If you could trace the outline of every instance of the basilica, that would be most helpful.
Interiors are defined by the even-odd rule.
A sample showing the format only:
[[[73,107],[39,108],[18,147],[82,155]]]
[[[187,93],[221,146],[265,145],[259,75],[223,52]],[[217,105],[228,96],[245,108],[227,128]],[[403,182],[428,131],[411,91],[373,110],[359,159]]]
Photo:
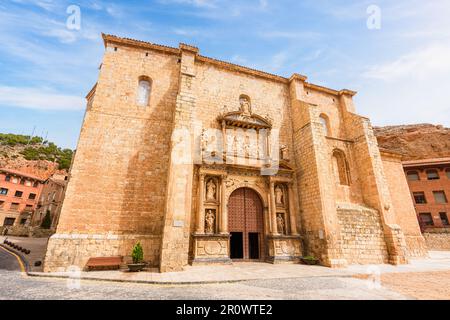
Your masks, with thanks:
[[[177,48],[103,34],[105,52],[97,83],[87,96],[87,107],[56,233],[50,238],[44,264],[45,272],[57,271],[74,265],[84,269],[88,258],[106,256],[130,256],[132,248],[138,241],[143,245],[145,261],[162,272],[183,270],[186,265],[238,263],[242,261],[259,261],[263,263],[298,263],[302,257],[313,256],[322,266],[344,267],[350,264],[408,263],[408,258],[427,256],[427,249],[419,227],[400,160],[401,155],[379,149],[369,119],[356,113],[352,97],[357,93],[348,89],[337,90],[309,83],[306,76],[295,73],[288,78],[203,56],[198,48],[183,43]]]

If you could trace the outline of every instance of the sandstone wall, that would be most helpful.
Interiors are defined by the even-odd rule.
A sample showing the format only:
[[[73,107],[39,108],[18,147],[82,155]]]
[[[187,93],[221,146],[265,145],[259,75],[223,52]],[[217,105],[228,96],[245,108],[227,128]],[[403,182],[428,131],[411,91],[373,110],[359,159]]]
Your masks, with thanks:
[[[142,241],[146,260],[163,271],[179,271],[188,263],[189,243],[193,227],[198,195],[194,163],[179,161],[190,150],[177,139],[192,138],[190,145],[194,153],[199,138],[197,128],[220,128],[216,118],[221,113],[240,110],[239,98],[242,94],[250,98],[252,112],[272,119],[274,132],[279,131],[280,144],[288,147],[299,199],[297,216],[306,246],[305,253],[317,256],[325,266],[338,266],[353,263],[405,262],[406,244],[394,210],[396,199],[392,200],[385,175],[396,174],[395,167],[384,170],[379,151],[369,120],[355,114],[352,100],[353,92],[345,90],[339,92],[306,83],[304,76],[296,75],[288,79],[248,69],[200,56],[197,48],[182,44],[178,49],[110,37],[96,89],[90,94],[87,109],[57,232],[50,240],[44,270],[50,271],[73,264],[83,266],[90,256],[127,255],[136,241]],[[348,163],[351,182],[349,186],[338,185],[333,173],[332,156],[334,148],[342,150]],[[138,81],[143,75],[153,81],[149,106],[141,107],[136,104]],[[319,118],[324,113],[329,120],[330,131],[327,136]],[[409,221],[404,224],[413,235]],[[183,129],[181,136],[171,135]]]
[[[386,153],[382,153],[382,161],[392,201],[393,210],[395,214],[396,223],[402,228],[405,238],[408,251],[408,256],[415,257],[420,257],[427,256],[427,250],[426,245],[421,233],[416,214],[402,165],[400,158],[394,155]]]
[[[252,112],[259,115],[264,116],[268,115],[273,121],[273,130],[280,130],[280,145],[287,145],[292,153],[292,137],[289,89],[287,84],[272,80],[254,76],[243,73],[234,72],[224,67],[222,68],[197,61],[196,66],[197,73],[196,78],[196,110],[192,110],[192,116],[196,119],[202,122],[204,128],[220,128],[220,124],[217,120],[218,115],[224,112],[225,108],[229,111],[237,111],[241,108],[239,99],[241,95],[247,95],[250,99]]]
[[[44,270],[51,271],[57,266],[65,266],[69,263],[76,263],[82,267],[90,256],[105,256],[113,254],[131,255],[130,247],[137,240],[143,241],[145,259],[157,265],[164,217],[172,122],[178,88],[179,68],[177,56],[153,51],[146,52],[132,47],[109,44],[104,57],[96,90],[85,116],[66,194],[56,235],[50,239]],[[140,76],[152,78],[151,100],[147,108],[136,105],[138,84]],[[99,235],[123,240],[96,241]],[[116,246],[118,241],[125,241],[126,245]]]
[[[378,211],[372,209],[354,206],[341,205],[337,210],[341,229],[342,248],[343,254],[349,264],[380,264],[387,263],[389,258],[388,254],[381,221]]]

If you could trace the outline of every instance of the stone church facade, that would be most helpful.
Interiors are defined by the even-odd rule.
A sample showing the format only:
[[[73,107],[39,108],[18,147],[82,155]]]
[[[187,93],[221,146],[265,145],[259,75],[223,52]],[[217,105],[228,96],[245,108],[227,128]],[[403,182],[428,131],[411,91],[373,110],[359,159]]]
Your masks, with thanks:
[[[335,90],[308,83],[306,77],[298,74],[286,78],[202,56],[197,48],[183,44],[176,48],[108,35],[103,35],[106,50],[97,84],[87,96],[87,108],[56,234],[50,238],[44,265],[45,271],[55,271],[75,265],[83,268],[89,257],[129,255],[134,244],[139,241],[143,246],[146,260],[162,272],[180,270],[188,264],[221,263],[243,260],[256,260],[274,263],[296,261],[302,256],[313,255],[325,266],[338,267],[356,263],[407,263],[409,257],[427,255],[398,155],[380,151],[369,120],[356,114],[352,98],[356,93],[349,90]]]

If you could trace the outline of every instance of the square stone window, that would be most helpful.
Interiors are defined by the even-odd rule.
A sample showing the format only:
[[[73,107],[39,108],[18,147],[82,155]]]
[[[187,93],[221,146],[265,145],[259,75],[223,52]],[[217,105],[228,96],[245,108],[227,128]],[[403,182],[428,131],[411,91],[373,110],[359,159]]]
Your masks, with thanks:
[[[439,179],[439,175],[437,171],[438,170],[427,170],[426,173],[427,175],[427,179],[430,180],[437,180]]]
[[[15,218],[5,218],[4,221],[3,226],[13,226],[15,221]]]
[[[416,181],[420,180],[420,179],[419,175],[417,171],[410,171],[408,172],[407,173],[407,177],[408,181]]]
[[[435,225],[434,224],[431,213],[420,213],[419,216],[420,221],[422,225],[431,226]]]
[[[442,204],[447,203],[447,199],[444,191],[433,191],[434,198],[436,203]]]
[[[415,192],[413,193],[414,199],[416,204],[425,204],[427,203],[426,198],[424,192]]]
[[[446,226],[450,225],[449,224],[449,220],[446,212],[440,212],[439,215],[443,225]]]

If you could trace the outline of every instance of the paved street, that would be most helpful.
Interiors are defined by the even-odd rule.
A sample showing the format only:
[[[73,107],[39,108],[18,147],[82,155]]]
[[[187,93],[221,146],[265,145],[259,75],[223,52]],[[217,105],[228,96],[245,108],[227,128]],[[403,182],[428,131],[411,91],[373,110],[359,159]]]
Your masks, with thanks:
[[[17,299],[153,299],[186,299],[190,300],[221,299],[243,300],[250,299],[377,299],[450,299],[450,285],[448,281],[450,274],[449,252],[434,252],[431,259],[414,261],[409,265],[396,267],[385,265],[378,266],[382,273],[380,278],[381,282],[380,287],[368,280],[364,271],[366,266],[355,266],[348,268],[361,273],[353,273],[319,267],[306,269],[300,265],[281,265],[259,264],[255,267],[251,264],[235,264],[240,273],[251,272],[256,273],[258,269],[275,272],[279,270],[294,274],[295,278],[282,277],[278,279],[267,278],[231,283],[199,284],[186,285],[115,282],[100,280],[83,280],[25,276],[20,271],[20,266],[15,256],[0,247],[0,300]],[[230,267],[216,267],[209,269],[209,273],[217,271],[224,272]],[[185,274],[197,275],[193,271],[208,272],[204,268],[194,269]],[[298,268],[297,274],[288,268]]]
[[[405,296],[396,293],[387,289],[371,289],[366,280],[356,279],[348,277],[320,277],[289,279],[269,279],[248,281],[235,283],[193,285],[161,285],[109,282],[103,281],[54,279],[24,276],[20,271],[19,264],[16,258],[11,254],[0,248],[0,300],[19,299],[147,299],[188,299],[193,300],[216,299],[236,299],[240,300],[249,299],[405,299]]]
[[[11,253],[7,252],[4,248],[0,247],[0,271],[11,271],[15,270],[16,271],[20,270],[19,264],[17,260]]]
[[[28,277],[24,277],[18,272],[0,270],[0,299],[189,299],[193,300],[214,299],[235,299],[239,300],[252,299],[381,299],[405,299],[405,296],[386,289],[370,289],[367,281],[348,277],[321,277],[290,279],[279,279],[258,280],[235,283],[196,285],[164,285],[120,283],[85,280],[81,281],[79,289],[77,289],[77,284],[69,280]]]

